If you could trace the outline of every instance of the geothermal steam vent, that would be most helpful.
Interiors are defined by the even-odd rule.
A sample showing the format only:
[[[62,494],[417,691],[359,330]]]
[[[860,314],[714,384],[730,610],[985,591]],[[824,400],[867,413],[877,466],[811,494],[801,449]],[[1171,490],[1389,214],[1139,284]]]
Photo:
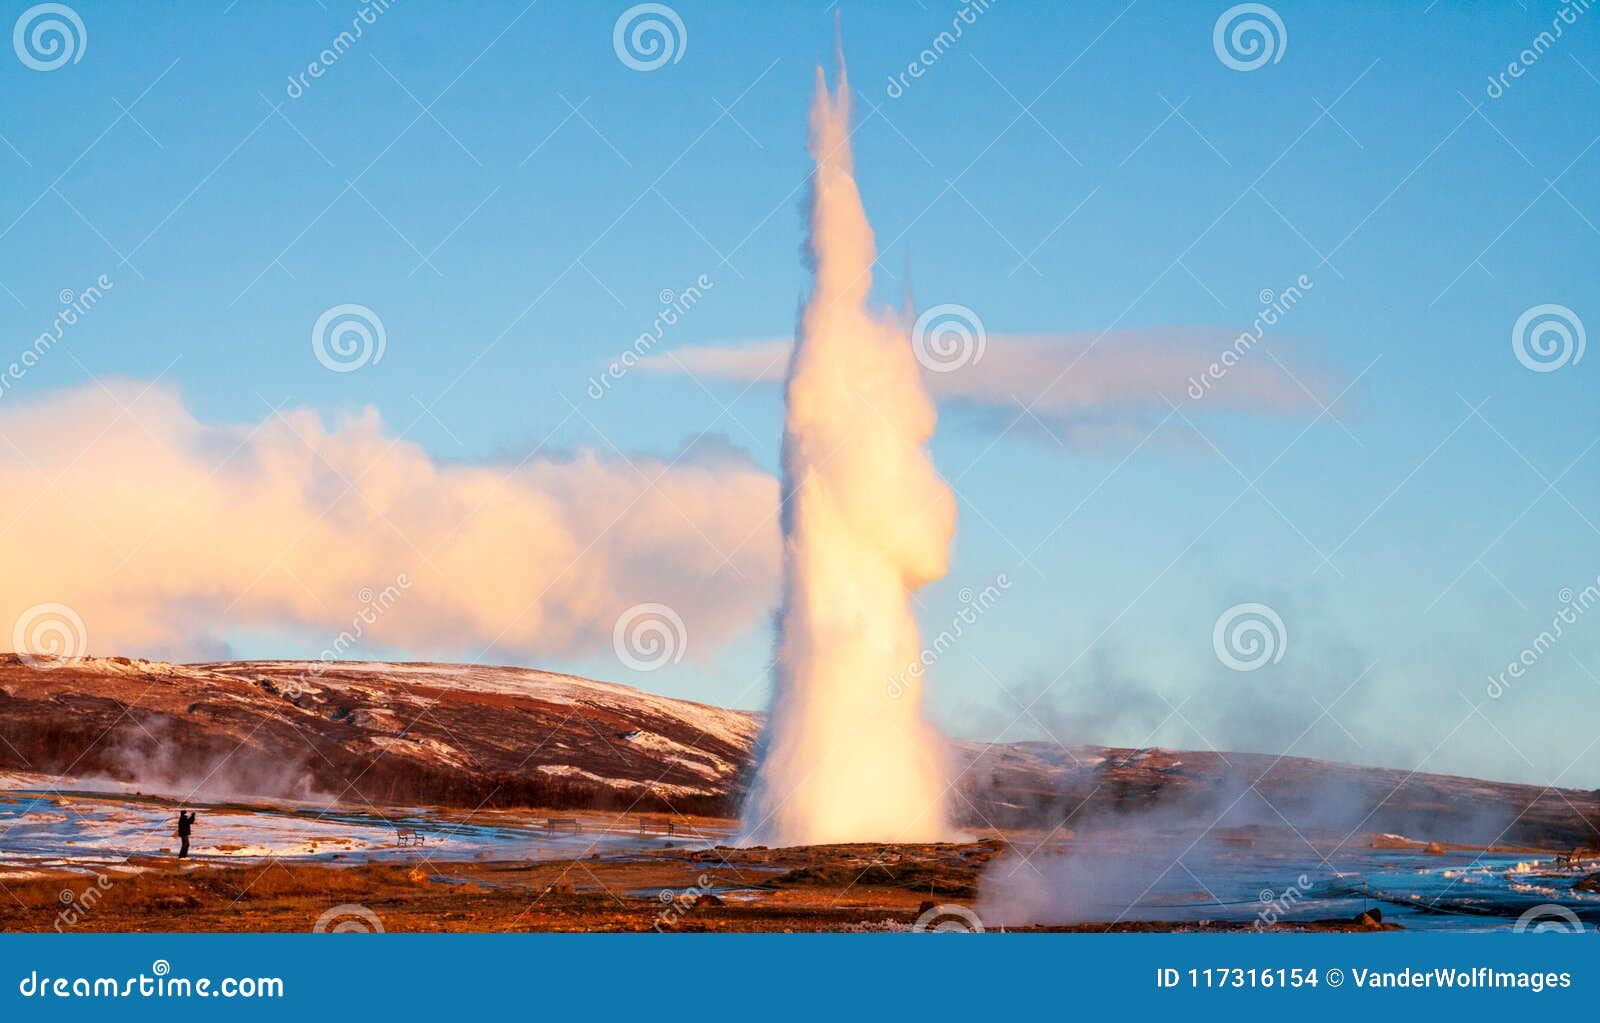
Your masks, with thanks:
[[[891,313],[874,314],[867,307],[875,242],[854,178],[849,136],[850,94],[842,63],[837,90],[832,96],[819,68],[809,147],[816,164],[809,219],[809,246],[815,283],[802,313],[787,382],[783,469],[786,583],[781,617],[775,696],[754,792],[745,811],[746,841],[774,845],[875,841],[918,842],[949,838],[941,738],[924,721],[920,679],[890,690],[889,681],[920,656],[919,633],[909,605],[912,592],[945,573],[954,525],[954,501],[924,449],[936,421],[910,343],[908,323]]]

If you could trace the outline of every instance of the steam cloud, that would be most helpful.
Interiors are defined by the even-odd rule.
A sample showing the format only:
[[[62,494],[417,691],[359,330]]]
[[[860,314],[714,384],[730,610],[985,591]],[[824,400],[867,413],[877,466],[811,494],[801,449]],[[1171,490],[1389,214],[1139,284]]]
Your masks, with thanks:
[[[778,572],[777,481],[749,462],[729,455],[685,457],[672,465],[636,456],[632,463],[583,453],[500,464],[442,462],[391,434],[371,408],[329,426],[312,410],[287,410],[258,424],[212,425],[197,422],[171,390],[115,381],[0,408],[0,471],[7,484],[0,530],[13,539],[0,580],[0,649],[12,643],[12,624],[32,606],[54,601],[71,607],[85,624],[88,652],[177,658],[226,656],[229,638],[245,630],[286,636],[285,646],[311,656],[357,626],[366,651],[541,657],[610,651],[618,616],[641,601],[669,605],[683,618],[693,650],[706,651],[757,622],[776,601]],[[411,584],[380,616],[356,624],[370,594],[393,586],[402,573]]]
[[[954,526],[954,500],[925,451],[937,418],[911,350],[908,323],[867,310],[875,243],[853,175],[849,136],[850,94],[841,63],[838,91],[831,96],[820,68],[811,119],[811,151],[816,163],[811,200],[809,245],[816,282],[801,317],[787,382],[783,469],[786,584],[781,614],[776,693],[755,789],[746,811],[747,840],[782,846],[866,840],[916,842],[948,838],[942,743],[923,718],[921,685],[916,679],[895,699],[886,690],[891,676],[919,657],[919,635],[908,601],[912,591],[945,574]]]

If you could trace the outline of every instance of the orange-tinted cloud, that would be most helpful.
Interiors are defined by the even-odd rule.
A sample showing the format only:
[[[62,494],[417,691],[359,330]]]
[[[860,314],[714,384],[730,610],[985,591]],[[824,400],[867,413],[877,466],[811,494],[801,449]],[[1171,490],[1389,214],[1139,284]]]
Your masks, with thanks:
[[[198,423],[172,389],[118,382],[0,406],[0,471],[7,483],[0,521],[6,564],[0,575],[0,649],[14,649],[12,622],[34,605],[60,602],[78,613],[87,629],[89,653],[182,657],[218,653],[229,636],[247,630],[287,632],[299,654],[314,655],[357,626],[368,648],[490,659],[536,658],[609,649],[618,616],[637,603],[667,604],[683,619],[691,651],[707,652],[757,619],[775,600],[778,571],[777,482],[743,460],[619,460],[581,451],[559,459],[535,456],[517,465],[446,463],[391,433],[371,408],[328,425],[317,412],[294,409],[247,426]],[[368,598],[404,578],[399,598],[369,622],[359,620]]]

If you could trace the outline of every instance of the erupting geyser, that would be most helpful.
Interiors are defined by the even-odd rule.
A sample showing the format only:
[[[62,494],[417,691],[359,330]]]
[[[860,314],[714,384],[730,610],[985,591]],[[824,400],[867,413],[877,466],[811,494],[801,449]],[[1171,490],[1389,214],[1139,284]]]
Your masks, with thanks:
[[[935,410],[923,387],[904,318],[867,309],[876,247],[853,175],[849,134],[850,94],[841,60],[837,93],[830,95],[820,67],[811,118],[810,150],[817,166],[810,199],[809,248],[815,284],[802,313],[787,382],[783,478],[786,583],[781,619],[775,696],[754,791],[745,813],[746,841],[775,845],[871,841],[933,841],[948,838],[942,741],[923,718],[920,678],[905,670],[920,658],[920,637],[909,603],[913,591],[945,574],[956,513],[951,492],[935,471],[925,447],[935,424]]]

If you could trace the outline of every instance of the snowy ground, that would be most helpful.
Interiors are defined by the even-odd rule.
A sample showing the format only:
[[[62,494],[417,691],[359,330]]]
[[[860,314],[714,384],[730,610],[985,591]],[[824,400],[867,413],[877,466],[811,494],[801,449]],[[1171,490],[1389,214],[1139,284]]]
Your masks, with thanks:
[[[1526,926],[1564,927],[1575,923],[1600,924],[1600,896],[1572,888],[1600,862],[1558,869],[1553,857],[1454,849],[1430,856],[1418,842],[1380,835],[1376,849],[1360,841],[1321,851],[1299,838],[1209,850],[1172,865],[1167,842],[1145,840],[1097,860],[1092,847],[1068,847],[1055,867],[1047,854],[1014,869],[1000,865],[986,877],[984,903],[1012,901],[998,916],[1014,924],[1104,921],[1261,921],[1265,925],[1351,917],[1375,907],[1407,929],[1487,930]],[[336,807],[275,800],[255,803],[188,803],[197,813],[190,864],[284,860],[352,865],[374,861],[443,864],[476,861],[576,860],[598,855],[613,862],[668,848],[706,848],[728,840],[728,830],[708,827],[666,835],[659,817],[641,835],[637,816],[559,811],[560,829],[547,830],[545,813],[534,811],[445,811],[417,808]],[[175,855],[175,802],[113,782],[0,772],[0,883],[61,872],[112,873],[149,870]],[[402,827],[423,834],[422,847],[398,845]],[[580,820],[581,832],[568,831],[569,819]]]
[[[1600,924],[1600,894],[1576,891],[1573,884],[1600,868],[1600,860],[1592,859],[1575,867],[1558,866],[1553,856],[1450,849],[1436,856],[1419,849],[1343,847],[1326,860],[1303,842],[1300,849],[1243,849],[1190,856],[1177,865],[1156,849],[1108,858],[1069,855],[1054,865],[1048,857],[1035,858],[1038,875],[1027,874],[1031,867],[1000,864],[994,872],[985,916],[1020,924],[1103,921],[1258,921],[1263,930],[1277,924],[1351,918],[1372,908],[1407,930],[1476,931],[1510,929],[1593,929]]]
[[[377,860],[428,859],[432,861],[550,859],[668,847],[703,847],[726,838],[726,832],[701,830],[668,836],[657,831],[641,834],[635,817],[558,811],[559,816],[579,819],[581,831],[545,829],[543,813],[445,813],[419,808],[331,807],[277,800],[272,803],[184,804],[199,814],[190,843],[193,863],[279,859],[356,863]],[[175,806],[158,796],[138,793],[129,785],[0,772],[0,879],[33,876],[53,870],[141,869],[141,860],[176,855]],[[422,846],[399,846],[398,831],[404,827],[422,834]]]

